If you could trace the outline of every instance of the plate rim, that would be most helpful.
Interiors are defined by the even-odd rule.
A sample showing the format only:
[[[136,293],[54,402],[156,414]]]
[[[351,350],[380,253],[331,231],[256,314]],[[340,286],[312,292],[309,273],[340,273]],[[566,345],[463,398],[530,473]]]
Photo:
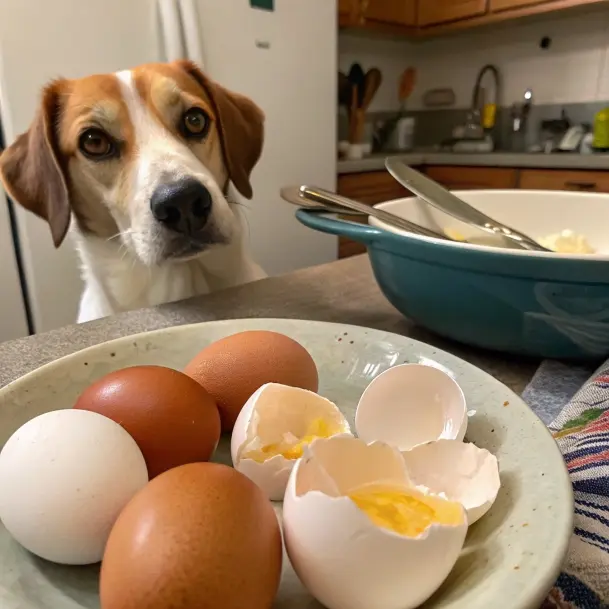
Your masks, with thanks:
[[[126,335],[97,343],[45,363],[8,383],[0,389],[0,406],[6,395],[33,379],[42,372],[49,372],[58,367],[64,366],[88,353],[93,352],[121,343],[174,332],[184,332],[205,326],[230,326],[236,324],[260,323],[279,324],[289,323],[310,325],[344,330],[348,328],[380,334],[408,343],[412,346],[434,351],[434,355],[440,355],[456,361],[467,369],[473,369],[484,377],[487,382],[499,384],[517,400],[519,407],[523,409],[528,417],[540,424],[553,446],[555,457],[561,464],[562,480],[561,487],[568,502],[568,508],[560,534],[555,536],[559,550],[554,556],[553,560],[548,561],[542,577],[537,570],[536,584],[522,600],[522,604],[517,606],[510,605],[510,609],[538,609],[540,604],[554,585],[562,569],[573,533],[574,503],[572,484],[565,461],[559,447],[548,428],[519,395],[506,385],[484,370],[452,353],[419,340],[392,332],[355,324],[290,318],[241,318],[205,321],[171,326]]]

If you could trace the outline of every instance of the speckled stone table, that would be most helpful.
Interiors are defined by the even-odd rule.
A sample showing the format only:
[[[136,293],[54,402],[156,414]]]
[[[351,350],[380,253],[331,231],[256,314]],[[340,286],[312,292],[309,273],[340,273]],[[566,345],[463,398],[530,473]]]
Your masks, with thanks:
[[[431,344],[454,354],[485,370],[520,394],[537,368],[539,361],[512,357],[471,348],[445,340],[418,327],[395,310],[381,294],[374,280],[367,256],[359,256],[267,279],[210,295],[148,309],[134,311],[79,325],[73,325],[41,334],[0,344],[0,387],[47,362],[101,342],[127,335],[176,325],[231,318],[277,317],[337,322],[364,326],[405,335]]]

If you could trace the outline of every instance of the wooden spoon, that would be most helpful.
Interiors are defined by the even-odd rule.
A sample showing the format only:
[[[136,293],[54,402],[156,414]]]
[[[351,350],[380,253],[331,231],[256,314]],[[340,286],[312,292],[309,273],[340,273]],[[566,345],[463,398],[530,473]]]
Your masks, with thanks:
[[[361,128],[357,126],[361,122],[358,114],[358,110],[363,100],[364,91],[365,75],[364,71],[359,63],[354,63],[351,67],[348,76],[349,81],[351,84],[351,96],[349,118],[349,139],[350,143],[359,143],[359,135]]]
[[[338,76],[338,100],[340,105],[349,109],[351,102],[351,84],[348,77],[341,71],[339,71]]]
[[[362,110],[367,111],[382,82],[382,74],[378,68],[372,68],[365,74],[363,100],[361,106],[360,106]]]
[[[348,76],[349,80],[353,86],[357,89],[357,107],[360,107],[363,99],[364,92],[365,74],[363,69],[360,64],[356,62],[351,67]]]
[[[365,75],[364,81],[362,89],[363,93],[359,102],[358,107],[352,120],[353,121],[352,142],[357,143],[362,142],[365,123],[365,115],[382,82],[382,74],[378,68],[371,68]]]
[[[401,106],[400,114],[403,114],[406,102],[412,93],[415,87],[417,74],[415,68],[409,66],[402,74],[399,83],[398,94],[398,98],[400,102],[400,108]]]

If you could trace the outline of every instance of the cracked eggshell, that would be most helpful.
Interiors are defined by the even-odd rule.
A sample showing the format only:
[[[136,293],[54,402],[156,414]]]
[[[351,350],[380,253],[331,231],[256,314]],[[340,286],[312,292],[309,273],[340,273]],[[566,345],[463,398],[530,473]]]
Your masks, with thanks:
[[[373,380],[363,393],[358,405],[355,420],[355,426],[358,436],[367,442],[378,440],[393,445],[403,451],[434,440],[447,439],[463,440],[467,426],[467,411],[465,398],[462,390],[453,378],[438,368],[420,364],[403,364],[388,369]]]
[[[294,466],[286,490],[283,508],[284,539],[288,555],[297,575],[309,592],[321,603],[329,609],[410,609],[418,606],[431,596],[446,578],[460,555],[467,530],[466,514],[460,504],[451,504],[462,513],[462,522],[455,526],[433,524],[417,537],[407,537],[376,525],[347,495],[364,487],[389,485],[406,490],[415,497],[425,494],[411,485],[402,456],[397,449],[380,442],[368,444],[351,436],[315,440],[306,448],[304,456]]]
[[[481,518],[490,508],[496,499],[500,486],[498,459],[487,450],[479,448],[473,444],[454,440],[440,440],[415,447],[402,453],[409,474],[414,484],[426,487],[433,493],[442,493],[450,500],[460,502],[466,510],[469,526]]]
[[[265,492],[270,500],[283,500],[288,479],[296,460],[287,458],[282,455],[276,455],[263,462],[241,457],[246,451],[255,450],[284,440],[286,434],[300,439],[306,435],[308,426],[317,419],[322,419],[334,427],[337,435],[352,435],[348,422],[334,403],[313,392],[295,387],[273,383],[268,383],[259,388],[248,400],[237,418],[231,438],[231,456],[234,467],[253,481]]]

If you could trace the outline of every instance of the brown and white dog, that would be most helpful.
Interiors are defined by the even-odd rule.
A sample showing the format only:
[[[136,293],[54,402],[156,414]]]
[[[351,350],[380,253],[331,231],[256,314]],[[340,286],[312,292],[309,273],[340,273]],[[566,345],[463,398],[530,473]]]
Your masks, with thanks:
[[[265,273],[253,262],[244,243],[242,220],[236,203],[229,194],[233,185],[245,198],[252,198],[250,175],[262,152],[264,114],[253,102],[214,83],[191,62],[181,61],[168,64],[149,64],[127,71],[72,80],[56,80],[44,89],[40,109],[29,130],[23,134],[0,156],[0,176],[9,195],[18,203],[48,222],[56,248],[71,231],[80,259],[85,287],[80,304],[78,323],[127,310],[178,300],[261,278]]]

